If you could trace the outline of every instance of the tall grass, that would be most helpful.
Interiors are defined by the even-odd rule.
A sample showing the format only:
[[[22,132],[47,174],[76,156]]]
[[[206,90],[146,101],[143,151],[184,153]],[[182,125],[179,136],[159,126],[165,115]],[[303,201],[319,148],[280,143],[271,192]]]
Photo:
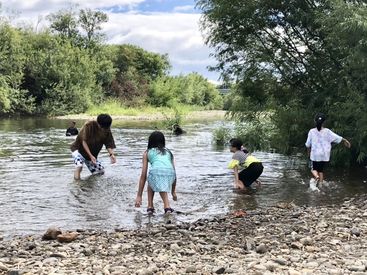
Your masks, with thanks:
[[[107,113],[111,115],[119,115],[134,116],[143,115],[158,114],[162,114],[165,116],[169,116],[177,114],[175,113],[183,114],[187,114],[193,111],[203,110],[203,107],[178,104],[173,107],[155,107],[150,105],[146,105],[137,107],[126,107],[120,102],[116,100],[109,100],[104,103],[97,106],[97,105],[90,107],[86,112],[87,114],[92,115],[97,115],[103,113]]]

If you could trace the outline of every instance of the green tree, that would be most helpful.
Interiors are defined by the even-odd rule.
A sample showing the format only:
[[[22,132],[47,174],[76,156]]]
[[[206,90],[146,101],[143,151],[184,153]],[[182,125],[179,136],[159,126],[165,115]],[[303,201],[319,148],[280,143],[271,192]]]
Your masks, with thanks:
[[[215,48],[218,64],[215,69],[221,70],[225,77],[231,76],[236,84],[236,91],[239,101],[232,106],[232,114],[241,120],[250,122],[255,118],[260,119],[262,113],[267,112],[276,128],[273,138],[273,146],[284,152],[290,152],[294,147],[299,148],[303,146],[308,130],[312,126],[315,113],[322,111],[330,117],[328,126],[340,134],[352,140],[353,148],[350,152],[339,147],[334,152],[338,157],[333,159],[340,160],[363,161],[367,152],[366,136],[367,128],[365,116],[367,109],[366,98],[367,90],[364,78],[367,73],[367,45],[366,41],[367,33],[367,9],[364,1],[323,0],[291,1],[241,0],[226,1],[222,0],[198,0],[198,6],[203,10],[204,16],[202,24],[208,34],[207,43]]]
[[[79,14],[79,18],[78,22],[79,22],[81,27],[84,31],[86,34],[86,47],[88,48],[95,44],[100,42],[103,36],[103,35],[98,32],[102,29],[101,24],[107,22],[108,18],[107,14],[104,13],[100,11],[94,11],[90,9],[81,9]]]

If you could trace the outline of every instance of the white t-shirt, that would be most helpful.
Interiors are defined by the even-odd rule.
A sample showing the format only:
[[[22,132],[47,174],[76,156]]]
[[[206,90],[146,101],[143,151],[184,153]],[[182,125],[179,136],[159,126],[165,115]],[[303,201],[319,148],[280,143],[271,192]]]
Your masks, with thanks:
[[[330,161],[331,143],[340,143],[344,139],[327,128],[323,128],[319,132],[317,128],[314,128],[309,131],[308,136],[306,143],[305,142],[306,147],[311,148],[311,152],[310,159],[313,161]]]

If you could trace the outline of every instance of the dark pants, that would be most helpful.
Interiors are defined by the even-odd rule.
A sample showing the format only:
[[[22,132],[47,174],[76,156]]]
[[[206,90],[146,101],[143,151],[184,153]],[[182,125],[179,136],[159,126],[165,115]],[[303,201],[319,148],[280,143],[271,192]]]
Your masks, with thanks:
[[[261,162],[253,162],[255,163],[250,164],[250,166],[243,170],[239,173],[239,180],[241,180],[246,187],[252,186],[250,185],[259,178],[263,171],[263,166]]]

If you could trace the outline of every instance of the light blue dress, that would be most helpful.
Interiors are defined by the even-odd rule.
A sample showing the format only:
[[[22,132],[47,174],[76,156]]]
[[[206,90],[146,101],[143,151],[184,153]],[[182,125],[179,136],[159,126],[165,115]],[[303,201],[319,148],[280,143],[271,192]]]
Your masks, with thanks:
[[[172,155],[170,151],[165,148],[163,153],[158,148],[153,148],[148,150],[148,161],[150,165],[148,176],[148,183],[151,189],[155,192],[172,192],[172,185],[176,178],[175,168],[174,170]]]

